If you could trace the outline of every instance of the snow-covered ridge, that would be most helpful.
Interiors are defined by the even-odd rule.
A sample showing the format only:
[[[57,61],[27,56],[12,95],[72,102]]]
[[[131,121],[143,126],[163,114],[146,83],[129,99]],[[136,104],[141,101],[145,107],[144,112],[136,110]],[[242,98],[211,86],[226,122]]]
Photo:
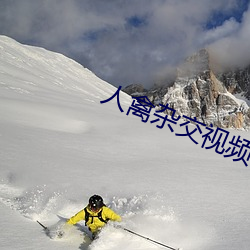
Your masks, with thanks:
[[[90,71],[71,59],[68,58],[59,53],[51,52],[42,48],[38,47],[23,45],[10,38],[4,36],[0,36],[0,58],[1,86],[10,89],[19,93],[29,94],[33,94],[37,93],[40,86],[44,92],[47,88],[49,92],[54,89],[61,92],[70,91],[80,95],[85,93],[85,99],[88,96],[99,100],[104,97],[108,97],[114,91],[114,87],[97,77]]]
[[[2,114],[2,119],[10,121],[14,120],[23,125],[31,126],[66,132],[76,133],[80,133],[88,130],[91,125],[74,115],[74,111],[66,107],[62,109],[55,106],[51,107],[48,103],[59,103],[63,101],[68,102],[68,95],[71,95],[82,104],[98,102],[111,96],[115,91],[115,87],[102,80],[96,76],[90,71],[74,61],[58,53],[51,52],[42,48],[24,45],[4,36],[0,36],[0,86],[1,90],[0,94],[1,98],[0,114]],[[122,93],[123,97],[126,99],[126,95]],[[8,108],[8,114],[4,111]],[[34,103],[30,106],[30,101]]]

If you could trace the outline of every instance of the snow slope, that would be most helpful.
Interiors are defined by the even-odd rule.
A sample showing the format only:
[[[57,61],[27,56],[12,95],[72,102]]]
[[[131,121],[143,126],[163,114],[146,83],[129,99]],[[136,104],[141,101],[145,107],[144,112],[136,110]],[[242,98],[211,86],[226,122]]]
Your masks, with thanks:
[[[139,117],[125,114],[133,100],[124,93],[120,93],[121,105],[125,112],[121,113],[115,100],[105,104],[99,102],[115,94],[116,88],[98,78],[91,72],[75,62],[61,55],[39,48],[22,45],[7,37],[0,36],[0,197],[1,224],[0,249],[82,249],[99,250],[110,249],[133,250],[140,249],[149,250],[163,248],[157,245],[109,225],[102,232],[99,239],[91,244],[88,238],[84,234],[85,229],[83,223],[68,230],[63,239],[50,239],[36,222],[37,219],[53,229],[60,222],[58,215],[68,218],[84,207],[87,203],[89,196],[96,193],[102,195],[107,205],[113,209],[123,217],[122,226],[172,247],[180,247],[186,250],[210,250],[214,249],[227,250],[246,250],[250,248],[249,230],[250,206],[250,178],[249,167],[246,168],[242,162],[236,162],[215,153],[214,149],[206,150],[195,144],[189,138],[175,136],[175,133],[183,133],[184,129],[176,125],[174,134],[166,126],[162,129],[157,128],[155,123],[142,123]],[[249,132],[243,131],[230,131],[230,135],[240,135],[246,139],[250,139]],[[201,143],[199,135],[195,138]]]

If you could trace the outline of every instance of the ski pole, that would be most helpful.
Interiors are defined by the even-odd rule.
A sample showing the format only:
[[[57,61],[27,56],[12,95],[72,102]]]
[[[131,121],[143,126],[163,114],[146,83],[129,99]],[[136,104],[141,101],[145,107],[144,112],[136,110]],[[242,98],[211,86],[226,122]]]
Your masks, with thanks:
[[[42,223],[37,220],[37,223],[43,227],[45,229],[43,230],[48,230],[48,228],[42,224]]]
[[[162,243],[156,241],[144,236],[130,230],[125,228],[121,228],[124,230],[130,233],[145,239],[152,242],[167,248],[173,250],[181,250],[178,248],[174,248],[166,245]]]

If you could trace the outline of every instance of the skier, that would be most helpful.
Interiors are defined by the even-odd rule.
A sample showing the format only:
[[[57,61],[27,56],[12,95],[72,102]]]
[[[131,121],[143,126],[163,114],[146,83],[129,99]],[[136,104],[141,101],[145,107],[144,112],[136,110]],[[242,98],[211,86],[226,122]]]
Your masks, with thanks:
[[[121,217],[112,210],[110,208],[106,207],[101,196],[97,195],[94,195],[89,198],[89,203],[86,207],[70,218],[67,222],[67,224],[71,225],[75,224],[81,220],[85,220],[85,224],[89,229],[92,233],[92,238],[94,239],[97,235],[101,228],[105,226],[106,223],[110,220],[119,222],[121,221]]]

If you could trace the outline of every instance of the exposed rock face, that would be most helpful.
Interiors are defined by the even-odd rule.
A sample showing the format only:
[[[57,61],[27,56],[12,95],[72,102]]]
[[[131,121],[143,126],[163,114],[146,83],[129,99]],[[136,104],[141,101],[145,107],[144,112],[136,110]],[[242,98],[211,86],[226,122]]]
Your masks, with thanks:
[[[132,96],[143,96],[144,93],[145,95],[147,91],[142,84],[132,84],[128,86],[123,89],[124,92]]]
[[[207,124],[207,125],[212,124],[216,126],[227,128],[241,128],[248,125],[245,122],[245,116],[247,115],[248,107],[246,103],[236,99],[231,93],[227,91],[225,84],[218,80],[211,69],[209,63],[209,54],[207,50],[201,50],[196,54],[187,59],[185,63],[180,67],[179,72],[174,84],[165,95],[163,100],[163,104],[168,104],[177,111],[177,114],[191,117],[195,117]]]
[[[208,125],[212,124],[219,127],[226,128],[244,128],[250,126],[250,110],[245,101],[238,99],[232,94],[242,92],[245,97],[250,96],[250,67],[244,71],[231,72],[222,74],[218,78],[211,69],[210,65],[209,54],[207,50],[203,49],[194,55],[190,57],[178,68],[176,80],[174,82],[170,87],[155,88],[143,93],[143,95],[147,95],[154,105],[161,103],[165,105],[167,104],[172,108],[176,110],[176,115],[185,115],[189,117],[195,117],[199,120]]]
[[[250,66],[249,66],[244,69],[240,69],[234,70],[229,71],[222,74],[218,74],[218,78],[224,83],[229,92],[234,94],[241,93],[242,95],[243,96],[249,100],[250,100]]]

